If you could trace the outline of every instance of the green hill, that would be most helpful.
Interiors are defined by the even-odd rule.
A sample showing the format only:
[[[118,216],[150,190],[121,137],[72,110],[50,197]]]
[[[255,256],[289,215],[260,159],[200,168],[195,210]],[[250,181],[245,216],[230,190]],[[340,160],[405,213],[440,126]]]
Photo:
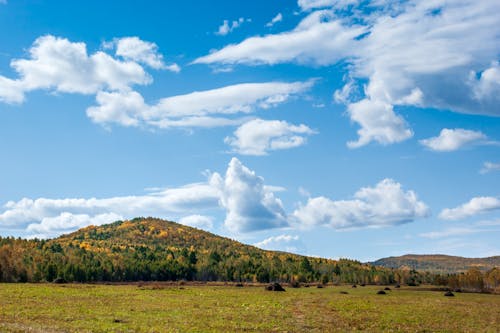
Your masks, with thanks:
[[[371,264],[382,267],[400,269],[411,269],[419,271],[424,271],[438,273],[457,273],[464,272],[472,268],[476,268],[484,272],[496,267],[500,267],[500,256],[496,256],[484,258],[468,258],[455,256],[439,255],[422,255],[408,254],[403,256],[383,258],[373,262]]]
[[[392,270],[377,267],[350,260],[335,260],[307,257],[283,252],[267,251],[207,232],[172,222],[153,218],[137,218],[129,221],[122,221],[100,226],[90,226],[69,234],[50,240],[29,240],[10,238],[0,238],[0,281],[9,282],[25,282],[52,281],[58,277],[63,280],[80,282],[174,280],[223,281],[244,281],[261,282],[276,281],[325,282],[374,283],[394,283],[394,275]]]

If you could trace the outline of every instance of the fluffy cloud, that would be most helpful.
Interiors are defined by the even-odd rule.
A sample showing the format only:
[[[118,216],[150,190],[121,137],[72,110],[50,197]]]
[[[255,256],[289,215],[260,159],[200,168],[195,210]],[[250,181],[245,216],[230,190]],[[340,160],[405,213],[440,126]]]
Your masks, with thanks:
[[[212,184],[220,190],[221,196],[220,202],[227,212],[224,224],[230,230],[234,232],[244,232],[283,227],[287,225],[287,218],[281,200],[274,195],[272,188],[264,186],[264,180],[242,164],[238,159],[233,158],[230,162],[224,178],[216,174],[212,177]]]
[[[418,218],[429,216],[429,209],[423,202],[418,200],[417,195],[412,191],[404,191],[401,185],[393,180],[389,179],[384,179],[374,187],[369,187],[363,188],[356,192],[353,200],[342,200],[336,201],[323,197],[310,198],[306,204],[301,206],[293,213],[293,217],[298,224],[304,226],[326,225],[336,229],[346,229],[362,227],[379,227],[402,224],[411,222]]]
[[[306,144],[306,135],[310,135],[315,132],[305,125],[293,125],[286,122],[286,121],[254,119],[243,124],[234,133],[234,137],[226,137],[225,142],[234,148],[232,149],[242,155],[265,155],[270,151],[293,148]]]
[[[202,229],[212,229],[213,227],[213,218],[208,216],[198,215],[200,214],[193,214],[195,215],[191,215],[183,217],[178,221],[180,223],[189,226]]]
[[[59,235],[92,224],[96,225],[139,216],[153,216],[167,218],[174,216],[183,216],[178,222],[188,225],[210,230],[213,226],[213,218],[202,215],[187,215],[194,211],[201,212],[208,210],[226,210],[225,227],[233,232],[245,232],[286,226],[288,222],[280,199],[274,196],[274,192],[284,190],[280,187],[266,186],[263,179],[243,165],[235,157],[230,162],[224,177],[215,172],[209,176],[206,182],[189,184],[178,188],[154,189],[145,195],[102,198],[75,198],[57,199],[41,198],[35,199],[25,198],[18,201],[11,201],[5,204],[0,215],[0,231],[4,228],[22,230],[27,236],[44,238]]]
[[[109,213],[99,214],[91,216],[86,214],[74,214],[66,212],[62,212],[61,214],[51,217],[45,217],[38,223],[33,223],[28,226],[27,230],[33,237],[44,238],[48,238],[60,235],[62,233],[66,233],[90,225],[100,225],[116,221],[123,219],[123,217],[114,213]]]
[[[500,2],[493,0],[476,1],[470,0],[452,2],[444,0],[426,1],[420,0],[389,4],[382,1],[367,2],[323,0],[299,0],[299,6],[305,10],[323,7],[333,7],[328,9],[312,11],[293,30],[277,34],[249,38],[238,44],[230,45],[197,59],[195,63],[248,64],[273,64],[289,62],[318,66],[325,66],[347,61],[349,74],[361,86],[364,82],[364,104],[386,105],[388,122],[381,122],[382,132],[386,132],[389,125],[396,140],[391,141],[385,136],[370,135],[359,139],[357,146],[373,141],[384,143],[398,142],[410,137],[408,128],[402,128],[402,118],[394,113],[392,106],[408,105],[446,109],[457,112],[499,116],[498,99],[500,95],[498,56],[500,49],[500,26],[496,15],[500,10]],[[366,117],[353,119],[350,111],[351,119],[361,125],[361,132],[365,132]],[[367,131],[378,132],[373,126]],[[380,112],[381,108],[374,108],[374,113]]]
[[[290,83],[280,82],[250,83],[232,85],[220,88],[164,98],[154,105],[147,104],[139,93],[134,91],[114,92],[99,92],[96,97],[98,105],[87,109],[87,114],[94,122],[103,124],[116,123],[126,126],[146,125],[163,128],[174,127],[197,127],[201,126],[208,127],[240,124],[243,120],[230,118],[229,116],[240,113],[246,114],[252,112],[258,108],[267,109],[287,101],[291,96],[299,94],[307,90],[314,84],[313,80],[305,82],[294,82]]]
[[[22,102],[24,98],[24,93],[39,89],[49,90],[66,93],[93,94],[103,89],[120,91],[130,89],[130,86],[137,84],[142,85],[151,83],[151,78],[139,64],[133,61],[122,61],[114,58],[106,53],[99,51],[89,56],[85,44],[71,42],[67,39],[47,35],[38,38],[29,50],[29,59],[16,59],[11,62],[11,66],[18,74],[20,78],[13,80],[0,76],[0,99],[6,102]]]
[[[24,198],[17,202],[11,201],[5,205],[5,211],[0,214],[0,226],[12,226],[23,227],[30,224],[43,224],[43,220],[49,218],[50,225],[69,216],[64,214],[70,214],[81,219],[86,215],[92,218],[99,216],[117,216],[128,218],[139,216],[166,216],[183,212],[189,209],[202,209],[217,206],[219,196],[217,190],[208,184],[198,183],[139,196],[125,196],[99,199],[95,198],[86,199],[82,198],[54,199],[43,198],[35,199]],[[59,220],[52,220],[57,217]]]
[[[443,209],[439,215],[440,219],[451,220],[457,220],[488,212],[500,209],[500,199],[493,197],[473,197],[470,201],[459,206],[454,208],[449,208]]]
[[[482,132],[462,129],[446,129],[442,129],[439,136],[426,139],[420,141],[421,144],[433,151],[446,152],[455,151],[466,145],[483,142],[488,138]]]
[[[481,174],[485,174],[490,172],[499,171],[500,171],[500,163],[484,162],[483,167],[480,171]]]
[[[283,19],[283,17],[281,13],[278,13],[271,21],[266,24],[266,27],[271,27],[277,23],[282,21]]]
[[[260,242],[254,244],[254,246],[267,250],[283,251],[292,252],[298,252],[298,247],[301,247],[300,240],[299,236],[295,235],[281,234],[283,235],[274,236],[267,238]]]
[[[154,43],[143,41],[136,37],[126,37],[124,38],[117,39],[113,42],[116,44],[116,55],[122,57],[127,60],[131,60],[137,62],[145,64],[154,69],[166,69],[175,72],[179,72],[180,68],[176,63],[168,66],[164,63],[163,55],[158,52],[158,46]]]
[[[406,121],[400,116],[393,111],[393,105],[376,100],[365,99],[355,103],[349,104],[348,109],[348,113],[352,121],[357,122],[361,127],[357,132],[359,136],[357,141],[348,142],[348,147],[353,148],[357,148],[365,145],[373,141],[383,144],[389,144],[403,141],[413,136],[412,130],[408,128]]]
[[[215,34],[219,35],[224,36],[228,34],[237,28],[238,28],[245,22],[251,22],[251,20],[249,19],[245,19],[241,17],[237,20],[235,20],[230,23],[228,20],[224,20],[221,26],[219,26],[218,30]]]

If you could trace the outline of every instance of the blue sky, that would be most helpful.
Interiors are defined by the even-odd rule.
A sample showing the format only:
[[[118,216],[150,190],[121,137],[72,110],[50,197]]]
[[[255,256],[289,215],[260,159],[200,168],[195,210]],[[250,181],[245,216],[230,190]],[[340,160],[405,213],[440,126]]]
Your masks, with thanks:
[[[500,217],[500,29],[498,1],[390,1],[322,0],[232,2],[228,1],[139,2],[123,1],[120,6],[96,1],[75,2],[0,0],[0,235],[50,238],[85,226],[140,216],[154,216],[170,219],[265,248],[333,258],[344,257],[366,260],[408,253],[440,253],[473,257],[499,255]]]

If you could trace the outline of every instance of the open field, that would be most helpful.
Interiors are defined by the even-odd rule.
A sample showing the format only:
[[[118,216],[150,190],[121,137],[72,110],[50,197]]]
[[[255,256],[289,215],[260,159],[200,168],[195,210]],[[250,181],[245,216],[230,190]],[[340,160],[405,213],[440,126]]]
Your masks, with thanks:
[[[386,295],[376,295],[380,287],[370,286],[354,288],[347,286],[289,289],[285,292],[268,292],[262,287],[203,286],[187,285],[183,286],[137,285],[92,285],[70,284],[64,285],[42,284],[0,284],[0,332],[214,332],[255,331],[274,332],[377,331],[500,332],[500,295],[457,293],[455,297],[444,297],[442,292],[418,290],[418,288],[393,289]],[[340,294],[344,290],[349,294]]]

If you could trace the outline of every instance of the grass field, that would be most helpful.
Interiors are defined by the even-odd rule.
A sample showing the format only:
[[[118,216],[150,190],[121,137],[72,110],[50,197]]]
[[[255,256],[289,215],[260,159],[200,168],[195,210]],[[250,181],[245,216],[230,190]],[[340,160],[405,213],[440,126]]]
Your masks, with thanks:
[[[405,288],[389,291],[387,295],[375,295],[380,287],[369,286],[355,288],[346,287],[305,288],[295,289],[287,288],[287,292],[268,292],[262,286],[240,288],[229,286],[87,285],[71,284],[63,285],[41,284],[0,284],[0,332],[231,332],[246,331],[279,332],[386,331],[435,332],[500,332],[500,295],[457,293],[455,297],[444,297],[443,292],[429,291],[415,291],[419,288]],[[340,294],[345,290],[349,294]]]

